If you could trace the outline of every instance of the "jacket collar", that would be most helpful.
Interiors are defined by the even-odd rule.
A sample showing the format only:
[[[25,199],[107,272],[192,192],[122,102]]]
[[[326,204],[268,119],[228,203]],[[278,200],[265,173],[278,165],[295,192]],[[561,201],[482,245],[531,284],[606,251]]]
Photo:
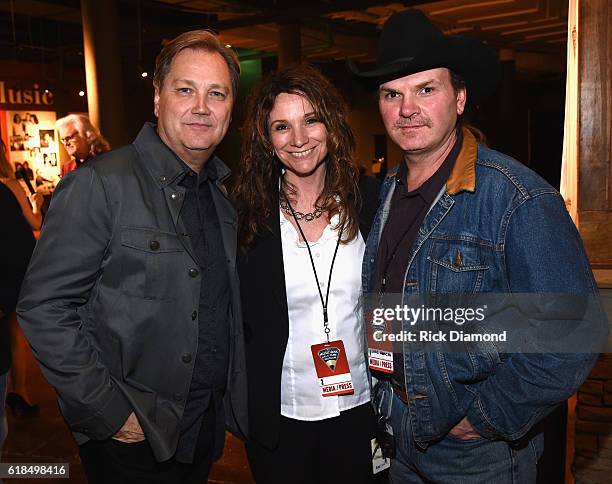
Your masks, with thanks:
[[[186,172],[188,168],[172,150],[162,142],[156,131],[156,123],[147,122],[143,126],[133,143],[133,145],[141,158],[145,161],[145,165],[153,177],[160,189],[162,189],[169,185]],[[230,175],[231,171],[215,154],[208,160],[207,164],[212,164],[211,169],[216,175],[216,182],[221,183]]]
[[[474,192],[476,187],[476,171],[477,149],[477,143],[475,137],[467,128],[463,128],[463,144],[455,162],[455,164],[446,184],[448,195],[455,195],[463,191]]]

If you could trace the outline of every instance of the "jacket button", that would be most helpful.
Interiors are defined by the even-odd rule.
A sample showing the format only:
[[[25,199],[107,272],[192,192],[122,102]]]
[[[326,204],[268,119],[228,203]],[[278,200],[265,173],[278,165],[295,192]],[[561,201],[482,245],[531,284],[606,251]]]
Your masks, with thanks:
[[[170,195],[173,200],[174,200],[178,199],[180,195],[179,194],[175,192]]]
[[[186,353],[182,355],[181,359],[183,363],[190,363],[192,360],[192,355],[188,353]]]
[[[165,182],[167,179],[167,177],[163,175],[159,177],[159,181],[161,182]]]
[[[197,311],[193,311],[191,315],[191,319],[194,320],[197,318]]]
[[[183,400],[183,394],[179,393],[175,393],[173,396],[173,399],[178,402]]]
[[[149,246],[151,250],[156,251],[160,248],[160,244],[159,243],[157,240],[151,240]]]
[[[198,270],[194,268],[190,268],[188,271],[189,276],[193,278],[197,277],[199,273],[199,271]]]

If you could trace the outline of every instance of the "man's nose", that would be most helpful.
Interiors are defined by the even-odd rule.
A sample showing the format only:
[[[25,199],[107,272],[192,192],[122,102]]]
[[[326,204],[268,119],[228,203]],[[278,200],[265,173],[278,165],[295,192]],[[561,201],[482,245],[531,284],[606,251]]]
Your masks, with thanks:
[[[414,97],[410,95],[405,95],[402,100],[402,104],[400,110],[400,114],[402,117],[409,118],[419,113],[420,109],[418,104],[414,98]]]
[[[210,110],[207,101],[209,100],[205,94],[195,96],[195,102],[192,109],[192,113],[197,114],[206,115],[210,114]]]

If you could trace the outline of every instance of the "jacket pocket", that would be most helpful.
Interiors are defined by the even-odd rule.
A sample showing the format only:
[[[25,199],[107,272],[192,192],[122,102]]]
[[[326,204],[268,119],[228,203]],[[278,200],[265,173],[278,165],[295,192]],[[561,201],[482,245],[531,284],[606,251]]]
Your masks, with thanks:
[[[486,271],[490,268],[487,262],[488,249],[480,245],[460,240],[445,240],[434,242],[427,258],[430,264],[430,293],[475,293],[481,290]]]
[[[174,299],[177,288],[176,278],[171,276],[176,273],[177,267],[183,267],[183,255],[184,249],[176,234],[155,229],[132,227],[121,227],[122,263],[122,292],[147,299]]]

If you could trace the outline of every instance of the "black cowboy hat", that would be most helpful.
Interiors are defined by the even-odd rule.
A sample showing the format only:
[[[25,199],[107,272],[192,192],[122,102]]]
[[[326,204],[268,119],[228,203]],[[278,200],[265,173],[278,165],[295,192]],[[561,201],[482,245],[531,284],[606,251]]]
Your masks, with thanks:
[[[499,62],[495,51],[487,45],[478,40],[459,36],[445,36],[442,31],[431,22],[424,13],[416,9],[409,9],[393,15],[385,22],[379,43],[376,68],[369,71],[361,71],[352,59],[347,60],[347,68],[368,86],[374,88],[385,82],[422,71],[440,67],[445,67],[460,75],[466,81],[468,100],[475,104],[493,93],[499,78]]]

